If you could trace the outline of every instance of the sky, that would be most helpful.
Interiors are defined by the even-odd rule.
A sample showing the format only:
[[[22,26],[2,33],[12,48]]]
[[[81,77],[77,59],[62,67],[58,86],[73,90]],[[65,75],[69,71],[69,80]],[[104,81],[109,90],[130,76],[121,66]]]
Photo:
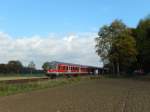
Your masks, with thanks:
[[[39,69],[45,61],[51,61],[55,60],[74,63],[85,64],[96,66],[102,66],[100,59],[95,52],[94,46],[95,44],[94,39],[97,35],[97,33],[102,26],[106,24],[110,24],[113,20],[117,19],[121,19],[124,23],[130,27],[134,27],[138,24],[139,20],[145,17],[150,13],[149,0],[98,0],[0,0],[0,59],[0,63],[5,63],[10,60],[19,60],[23,62],[26,66],[30,61],[34,61]]]

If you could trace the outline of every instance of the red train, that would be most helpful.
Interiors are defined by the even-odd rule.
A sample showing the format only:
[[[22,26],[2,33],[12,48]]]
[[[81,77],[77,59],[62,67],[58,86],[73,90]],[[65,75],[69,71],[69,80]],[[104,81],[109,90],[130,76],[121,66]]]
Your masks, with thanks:
[[[75,76],[79,75],[94,74],[98,74],[101,69],[101,68],[96,67],[92,66],[81,65],[77,64],[66,63],[62,62],[53,61],[48,63],[48,67],[46,73],[46,75],[51,77],[52,78],[56,77],[57,76],[63,75],[68,76]]]

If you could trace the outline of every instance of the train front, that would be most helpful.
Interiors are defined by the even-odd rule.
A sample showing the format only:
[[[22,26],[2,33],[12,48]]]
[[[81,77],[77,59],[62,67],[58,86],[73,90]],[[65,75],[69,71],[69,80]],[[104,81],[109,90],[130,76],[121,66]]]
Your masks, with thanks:
[[[58,74],[57,65],[56,63],[48,63],[46,73],[47,76],[53,78],[57,77]]]

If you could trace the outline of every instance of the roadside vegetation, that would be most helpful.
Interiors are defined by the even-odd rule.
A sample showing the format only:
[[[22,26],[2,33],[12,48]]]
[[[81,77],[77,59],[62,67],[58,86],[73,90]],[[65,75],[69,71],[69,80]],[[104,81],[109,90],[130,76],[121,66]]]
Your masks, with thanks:
[[[62,86],[68,84],[73,84],[79,82],[80,82],[81,78],[79,77],[75,77],[77,78],[64,78],[51,80],[41,81],[34,82],[24,83],[10,84],[2,82],[0,84],[0,96],[4,96],[20,93],[27,92],[35,90],[50,88],[58,86]]]

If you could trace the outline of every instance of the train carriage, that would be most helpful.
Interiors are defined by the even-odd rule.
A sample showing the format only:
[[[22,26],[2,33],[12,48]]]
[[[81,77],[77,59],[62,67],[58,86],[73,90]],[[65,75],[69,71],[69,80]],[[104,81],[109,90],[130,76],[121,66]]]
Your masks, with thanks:
[[[56,77],[57,76],[63,76],[61,75],[70,76],[74,76],[81,75],[92,74],[96,71],[94,70],[98,70],[98,67],[89,66],[85,65],[74,64],[70,63],[66,63],[62,62],[53,61],[48,63],[48,67],[46,73],[46,75],[52,78]]]

